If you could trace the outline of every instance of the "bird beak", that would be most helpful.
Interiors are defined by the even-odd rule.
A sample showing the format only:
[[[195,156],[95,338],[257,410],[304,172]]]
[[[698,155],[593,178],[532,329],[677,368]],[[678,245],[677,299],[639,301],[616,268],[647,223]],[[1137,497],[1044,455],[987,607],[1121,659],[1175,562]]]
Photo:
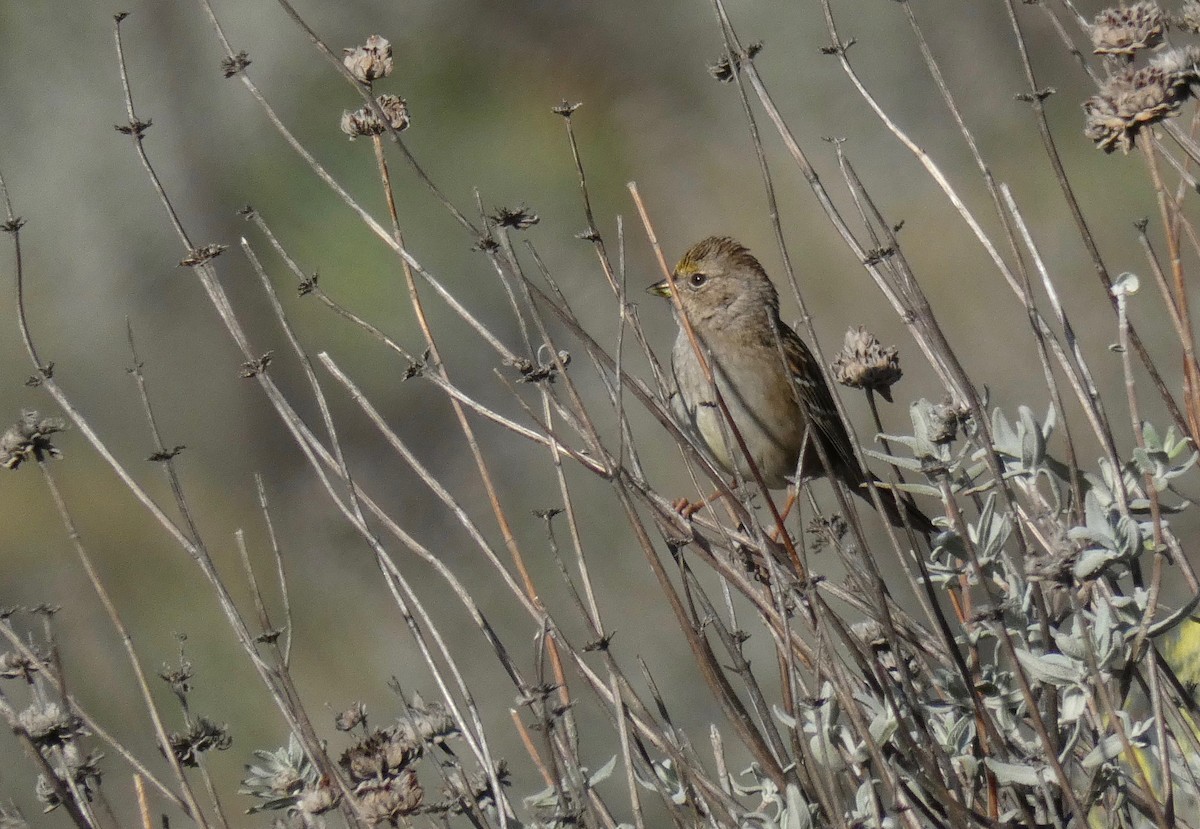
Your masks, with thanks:
[[[646,289],[648,293],[665,298],[670,298],[672,294],[670,283],[665,279],[651,285]]]

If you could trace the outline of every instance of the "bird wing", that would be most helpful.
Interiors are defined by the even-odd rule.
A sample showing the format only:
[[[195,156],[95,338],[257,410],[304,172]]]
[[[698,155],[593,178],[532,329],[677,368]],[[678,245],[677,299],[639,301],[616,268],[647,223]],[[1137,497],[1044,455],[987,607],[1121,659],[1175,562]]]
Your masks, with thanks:
[[[799,399],[808,421],[811,440],[818,440],[830,464],[843,475],[847,483],[864,480],[864,475],[854,454],[849,436],[835,405],[832,395],[814,355],[796,333],[785,323],[779,322],[779,332],[787,367],[798,391]]]

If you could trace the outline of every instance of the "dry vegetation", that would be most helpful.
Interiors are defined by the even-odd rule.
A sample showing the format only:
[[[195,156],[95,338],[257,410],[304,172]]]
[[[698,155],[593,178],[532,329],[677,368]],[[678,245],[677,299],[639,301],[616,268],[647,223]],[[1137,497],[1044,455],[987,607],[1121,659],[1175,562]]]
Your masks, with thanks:
[[[227,57],[223,65],[339,200],[394,252],[424,342],[415,350],[389,337],[370,313],[348,307],[289,255],[285,233],[249,207],[240,250],[195,238],[159,176],[127,72],[120,15],[114,28],[128,120],[120,126],[178,235],[180,263],[198,280],[256,383],[343,522],[372,550],[401,627],[425,657],[383,715],[355,705],[331,718],[293,680],[293,614],[323,612],[289,603],[285,539],[276,539],[266,487],[255,493],[272,547],[253,551],[239,534],[244,570],[219,573],[175,465],[181,448],[161,435],[131,329],[132,371],[172,500],[164,504],[142,486],[76,404],[27,323],[23,285],[32,279],[21,253],[21,192],[3,192],[16,312],[42,414],[30,412],[0,437],[0,460],[16,474],[42,476],[69,546],[103,602],[142,690],[140,704],[162,755],[135,756],[69,690],[87,682],[58,657],[53,606],[5,610],[0,713],[13,733],[4,751],[23,750],[40,775],[37,796],[56,821],[97,828],[127,824],[136,802],[143,825],[371,826],[375,825],[780,827],[1200,827],[1200,736],[1185,649],[1167,647],[1196,606],[1195,541],[1174,533],[1172,520],[1189,505],[1175,487],[1196,461],[1200,390],[1187,272],[1200,258],[1195,222],[1200,116],[1191,100],[1200,80],[1200,3],[1166,11],[1147,1],[1084,19],[1069,2],[1006,3],[1012,44],[1024,69],[1031,141],[1051,162],[1061,214],[1094,278],[1082,289],[1106,294],[1126,395],[1102,400],[1064,304],[1060,280],[1044,264],[1014,192],[993,178],[908,2],[898,4],[926,58],[932,93],[955,117],[990,199],[987,221],[974,214],[954,181],[895,124],[855,73],[854,52],[825,0],[828,53],[891,135],[911,152],[962,220],[950,232],[973,236],[1027,314],[1028,326],[963,346],[1002,349],[1009,340],[1032,340],[1041,363],[1029,369],[1024,404],[996,407],[943,331],[889,217],[838,144],[839,182],[821,181],[773,101],[771,86],[720,0],[713,1],[727,53],[711,72],[740,95],[771,206],[776,177],[802,177],[838,234],[906,325],[946,396],[911,402],[911,433],[863,440],[862,457],[889,486],[913,493],[940,528],[931,539],[878,526],[842,491],[824,516],[802,486],[797,518],[752,481],[731,481],[669,413],[669,379],[632,309],[623,251],[647,240],[667,269],[637,186],[628,187],[641,222],[610,237],[589,204],[587,143],[577,140],[575,105],[556,106],[576,168],[596,273],[609,287],[618,336],[586,330],[568,293],[520,233],[539,221],[529,209],[465,209],[444,196],[405,146],[406,102],[385,92],[394,57],[381,36],[345,52],[326,46],[284,0],[278,2],[363,101],[341,121],[348,136],[371,145],[390,215],[380,219],[363,207],[295,141],[202,0]],[[72,466],[50,461],[64,432],[87,443],[200,571],[264,690],[263,716],[281,719],[291,736],[284,746],[232,747],[229,727],[190,708],[193,667],[186,657],[151,677],[79,534],[57,482]],[[276,293],[289,287],[391,350],[408,379],[452,404],[451,430],[476,464],[473,481],[457,489],[405,442],[329,353],[308,353]],[[713,704],[711,730],[687,734],[631,638],[615,637],[590,572],[608,539],[582,518],[598,501],[576,495],[580,473],[594,478],[628,526],[620,567],[656,584]],[[472,567],[485,568],[536,642],[536,654],[503,640],[454,566],[356,478],[327,395],[352,400],[476,546]],[[1146,252],[1140,276],[1107,268],[1059,156],[1059,143],[1089,140],[1106,151],[1140,155],[1160,212],[1138,230]],[[486,260],[506,292],[519,337],[501,334],[410,251],[391,193],[398,175],[430,189]],[[1050,91],[1035,78],[1022,28],[1050,22],[1096,86],[1078,131],[1054,135],[1042,111]],[[537,447],[554,486],[536,534],[516,529],[483,432]],[[447,370],[429,305],[462,320],[512,396],[499,408]],[[843,352],[820,357],[873,411],[894,377],[895,352],[854,330]],[[722,492],[713,507],[682,515],[643,467],[646,423],[677,446],[700,491]],[[235,256],[251,263],[291,351],[265,354],[221,282],[223,265]],[[408,573],[416,556],[458,600],[459,627],[439,626]],[[477,683],[459,653],[465,637],[484,637],[510,684]],[[1152,352],[1129,319],[1133,302],[1174,337],[1170,348]],[[240,792],[221,790],[209,765],[246,764]],[[775,277],[805,307],[781,228],[775,226],[786,271]],[[302,393],[277,384],[272,369],[287,360],[308,378]],[[478,702],[517,699],[511,720],[488,721]],[[559,567],[543,573],[528,565],[528,550],[549,544]],[[525,753],[500,757],[495,735],[516,731]],[[544,584],[562,580],[572,600],[547,607]],[[793,165],[772,169],[762,145],[781,143]],[[150,685],[167,682],[181,708],[165,712]],[[750,663],[744,645],[753,635],[775,656]],[[1192,601],[1172,606],[1166,583],[1184,583]],[[834,556],[846,566],[846,579],[823,576]],[[15,809],[4,809],[0,827],[25,826]],[[1168,412],[1161,424],[1143,418],[1145,409]]]

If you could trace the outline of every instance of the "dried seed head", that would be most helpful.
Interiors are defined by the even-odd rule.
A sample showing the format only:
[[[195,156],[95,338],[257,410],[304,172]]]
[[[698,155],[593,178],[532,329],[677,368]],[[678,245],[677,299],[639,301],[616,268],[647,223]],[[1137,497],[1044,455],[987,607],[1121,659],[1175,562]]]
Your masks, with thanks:
[[[873,648],[887,647],[887,638],[882,624],[872,619],[852,624],[850,631],[861,643]]]
[[[242,51],[234,55],[222,59],[220,66],[223,74],[225,78],[231,78],[244,71],[251,63],[247,51]]]
[[[540,222],[540,217],[522,205],[514,208],[508,207],[498,207],[489,217],[494,223],[500,226],[518,230],[525,230]]]
[[[369,84],[375,80],[389,75],[393,69],[392,47],[389,41],[378,35],[371,35],[362,46],[344,49],[343,64],[360,83]]]
[[[317,815],[326,813],[337,806],[341,798],[340,792],[326,780],[314,787],[308,788],[303,792],[296,805],[305,815]]]
[[[1168,49],[1163,51],[1152,59],[1150,65],[1158,68],[1181,81],[1188,83],[1195,83],[1200,76],[1200,46],[1190,45],[1185,47]]]
[[[375,778],[394,777],[420,755],[420,746],[409,739],[409,735],[395,728],[374,730],[345,751],[339,759],[339,763],[347,772],[353,781],[358,782]]]
[[[1185,0],[1179,12],[1172,20],[1172,25],[1190,33],[1195,34],[1200,33],[1200,2],[1197,0]]]
[[[831,365],[834,379],[840,384],[854,388],[863,388],[873,390],[890,402],[890,387],[903,376],[899,365],[898,350],[894,347],[883,347],[880,341],[863,327],[847,330],[843,347]]]
[[[412,745],[416,746],[431,745],[444,745],[448,738],[459,734],[459,730],[443,705],[437,702],[425,703],[420,695],[414,694],[411,702],[407,704],[405,714],[400,717],[392,728],[399,735]]]
[[[344,112],[340,124],[341,130],[353,140],[358,137],[376,135],[386,132],[389,124],[395,131],[402,131],[409,126],[410,120],[405,100],[395,95],[386,94],[377,97],[377,103],[386,117],[386,125],[379,118],[371,107],[365,106],[357,110]]]
[[[728,82],[732,81],[741,67],[743,59],[740,55],[734,55],[732,62],[728,53],[708,66],[709,74],[715,79],[722,82]],[[745,51],[745,60],[752,60],[761,50],[763,46],[762,42],[756,42],[748,45]]]
[[[349,731],[358,726],[366,723],[367,718],[367,714],[365,706],[361,701],[356,701],[349,707],[335,716],[335,728],[340,731]]]
[[[191,692],[191,682],[194,676],[192,664],[181,657],[180,661],[177,666],[164,665],[162,671],[159,672],[159,677],[170,686],[173,692],[180,698],[185,698]]]
[[[1160,8],[1153,2],[1137,2],[1130,6],[1122,6],[1102,10],[1095,18],[1091,30],[1094,53],[1132,56],[1137,50],[1152,47],[1161,43],[1165,25],[1165,18]]]
[[[60,775],[69,777],[75,789],[87,801],[92,801],[101,782],[102,773],[99,767],[99,761],[104,758],[101,752],[90,752],[86,757],[82,757],[77,750],[68,750],[64,750],[65,775],[60,771]],[[50,812],[62,804],[54,787],[43,775],[39,775],[35,789],[36,796],[45,806],[44,812]]]
[[[63,710],[61,706],[54,702],[49,702],[42,704],[34,703],[19,713],[18,720],[33,742],[40,747],[59,746],[80,735],[87,733],[82,721],[72,713]]]
[[[374,112],[366,108],[353,111],[344,111],[340,124],[340,128],[352,140],[362,136],[377,135],[384,132],[382,125]]]
[[[477,810],[487,814],[496,808],[496,793],[492,788],[491,777],[481,769],[468,775],[462,768],[447,769],[446,784],[441,791],[451,812],[458,814]],[[496,780],[502,789],[513,785],[507,761],[501,760],[495,764]]]
[[[217,243],[211,243],[200,247],[191,249],[186,257],[179,262],[179,267],[195,267],[203,264],[218,256],[227,249],[227,246]]]
[[[39,662],[28,658],[19,652],[6,652],[0,655],[0,678],[7,679],[20,678],[28,682],[32,682],[33,675],[40,670],[41,666]]]
[[[182,767],[197,767],[199,763],[199,754],[212,750],[226,750],[232,745],[232,737],[229,733],[227,724],[219,725],[204,717],[199,717],[190,726],[186,733],[171,732],[167,737],[172,753]]]
[[[928,411],[928,416],[925,423],[927,429],[926,436],[929,441],[936,444],[949,443],[955,439],[961,418],[959,409],[947,398],[938,404],[931,406]]]
[[[0,829],[30,829],[29,823],[25,820],[20,810],[13,806],[0,803]]]
[[[15,469],[23,462],[29,459],[41,460],[45,454],[58,459],[62,455],[49,441],[49,435],[65,430],[66,426],[65,422],[57,418],[41,418],[36,411],[29,410],[22,412],[21,419],[7,429],[0,437],[0,466],[10,469]]]
[[[395,131],[405,130],[409,125],[410,121],[406,101],[398,96],[389,94],[385,94],[378,97],[377,102],[385,115],[388,123]]]
[[[373,826],[385,823],[396,825],[401,817],[413,813],[420,805],[423,799],[423,790],[418,781],[415,771],[409,769],[397,777],[365,782],[356,787],[355,792],[358,797],[363,814],[368,824]]]
[[[1144,126],[1175,115],[1182,103],[1190,97],[1190,84],[1195,78],[1194,71],[1169,71],[1157,65],[1150,65],[1137,70],[1126,69],[1108,79],[1097,94],[1085,101],[1085,135],[1093,140],[1099,148],[1109,152],[1119,147],[1124,153],[1133,147],[1137,132]]]

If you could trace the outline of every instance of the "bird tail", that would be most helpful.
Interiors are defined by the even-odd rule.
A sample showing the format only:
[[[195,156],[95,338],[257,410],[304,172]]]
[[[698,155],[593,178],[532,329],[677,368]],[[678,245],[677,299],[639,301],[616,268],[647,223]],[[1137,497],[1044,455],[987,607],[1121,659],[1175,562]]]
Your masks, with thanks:
[[[915,504],[910,495],[896,491],[885,485],[881,485],[878,489],[885,516],[891,525],[899,529],[910,527],[928,538],[937,529],[933,523]],[[852,491],[874,507],[875,503],[866,482],[855,487],[851,487]],[[877,484],[883,483],[878,478],[871,476],[871,481]]]

